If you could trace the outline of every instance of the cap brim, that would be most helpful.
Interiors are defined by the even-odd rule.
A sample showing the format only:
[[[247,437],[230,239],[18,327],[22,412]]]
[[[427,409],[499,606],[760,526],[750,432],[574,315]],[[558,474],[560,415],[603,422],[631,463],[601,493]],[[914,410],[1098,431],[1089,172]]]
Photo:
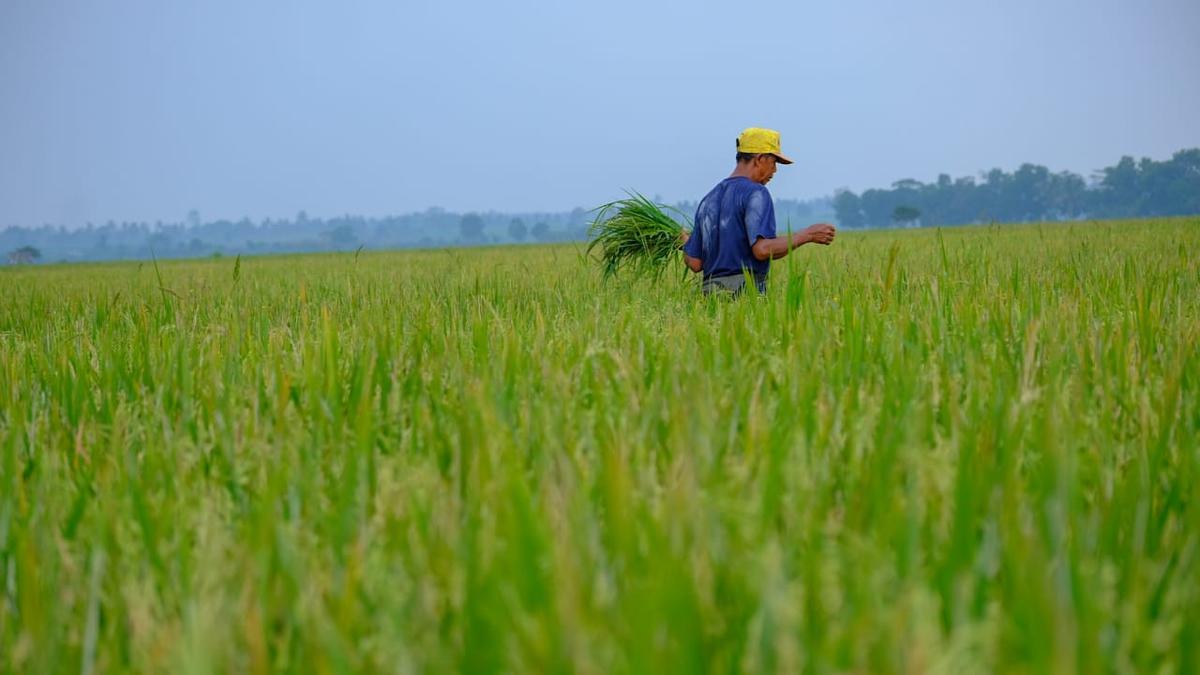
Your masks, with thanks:
[[[793,164],[793,160],[779,153],[773,153],[777,160],[777,163],[786,164]]]

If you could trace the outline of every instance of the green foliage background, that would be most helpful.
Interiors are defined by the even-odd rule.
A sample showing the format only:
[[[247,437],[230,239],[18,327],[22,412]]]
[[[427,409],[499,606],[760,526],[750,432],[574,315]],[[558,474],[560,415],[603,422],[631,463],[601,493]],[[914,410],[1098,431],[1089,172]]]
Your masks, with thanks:
[[[1200,220],[1179,220],[849,233],[830,248],[805,247],[774,267],[769,296],[733,302],[701,298],[680,273],[607,285],[577,247],[526,247],[8,269],[0,273],[0,669],[13,672],[515,671],[520,672],[1198,672],[1200,659]]]

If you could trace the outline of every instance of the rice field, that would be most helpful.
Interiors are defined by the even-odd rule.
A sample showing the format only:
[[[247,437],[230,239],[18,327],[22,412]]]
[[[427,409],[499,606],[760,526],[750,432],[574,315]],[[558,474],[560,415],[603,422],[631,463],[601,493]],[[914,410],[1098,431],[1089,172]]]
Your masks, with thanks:
[[[365,672],[1200,673],[1200,218],[1185,219],[841,233],[832,248],[806,246],[774,265],[768,295],[733,301],[702,298],[678,265],[656,280],[619,275],[608,283],[580,245],[11,268],[0,270],[0,672]]]

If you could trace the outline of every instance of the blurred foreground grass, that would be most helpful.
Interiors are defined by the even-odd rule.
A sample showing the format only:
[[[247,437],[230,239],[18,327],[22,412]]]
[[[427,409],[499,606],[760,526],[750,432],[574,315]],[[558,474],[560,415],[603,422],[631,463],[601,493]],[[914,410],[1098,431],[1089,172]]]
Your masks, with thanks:
[[[657,282],[626,280],[608,286],[574,246],[243,259],[115,264],[0,270],[0,669],[12,672],[738,672],[1200,672],[1200,219],[1180,219],[841,234],[833,248],[806,247],[774,266],[769,296],[730,302],[703,299],[675,270]]]

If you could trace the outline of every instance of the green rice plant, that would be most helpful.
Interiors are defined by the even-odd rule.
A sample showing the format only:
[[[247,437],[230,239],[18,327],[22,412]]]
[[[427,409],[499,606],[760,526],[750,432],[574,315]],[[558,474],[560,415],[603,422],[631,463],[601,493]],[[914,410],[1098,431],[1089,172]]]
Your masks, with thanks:
[[[667,274],[655,284],[609,284],[570,246],[338,254],[87,265],[0,268],[0,673],[115,672],[1049,673],[1200,672],[1200,218],[844,233],[829,249],[802,249],[772,266],[767,293],[754,302],[706,302],[693,285]]]
[[[670,213],[677,214],[690,227],[690,223],[682,212],[671,207],[657,204],[635,191],[628,198],[608,203],[594,209],[596,216],[589,228],[588,255],[597,249],[605,279],[614,277],[624,269],[658,278],[671,262],[679,260],[681,233],[687,231]]]

